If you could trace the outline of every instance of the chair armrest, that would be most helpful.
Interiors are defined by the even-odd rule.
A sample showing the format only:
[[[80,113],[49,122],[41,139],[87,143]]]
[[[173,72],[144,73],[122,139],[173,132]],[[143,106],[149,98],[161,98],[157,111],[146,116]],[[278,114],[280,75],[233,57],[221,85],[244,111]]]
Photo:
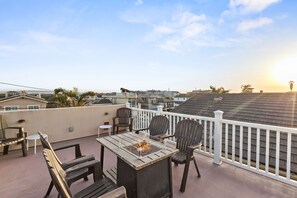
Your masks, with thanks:
[[[18,132],[17,137],[19,138],[26,137],[25,132],[23,127],[8,127],[5,129],[18,129]]]
[[[160,139],[164,140],[165,139],[172,137],[174,137],[174,135],[163,135],[165,136],[160,136]]]
[[[187,158],[191,158],[193,156],[193,152],[194,150],[199,148],[201,144],[199,143],[200,144],[188,146],[187,157]]]
[[[70,161],[68,162],[62,163],[62,165],[63,169],[67,169],[73,166],[89,161],[95,160],[95,157],[92,155],[87,155],[89,156],[84,156]]]
[[[8,127],[5,129],[19,129],[20,130],[24,128],[22,127]]]
[[[200,144],[188,146],[189,149],[193,150],[198,149],[201,145],[201,143],[198,143]]]
[[[118,120],[118,117],[114,117],[112,118],[113,122],[114,124],[117,118]]]
[[[58,147],[53,150],[56,151],[65,149],[73,147],[75,147],[75,157],[78,158],[82,156],[80,146],[78,143],[73,143],[75,144],[70,144]]]
[[[139,134],[140,131],[148,130],[150,128],[142,128],[144,129],[140,129],[134,130],[136,134]]]
[[[114,190],[104,194],[104,195],[99,196],[98,198],[127,198],[126,191],[125,187],[124,186],[120,186],[122,187],[119,187],[115,189]]]
[[[79,170],[89,168],[87,169],[92,169],[91,173],[92,172],[94,177],[94,181],[96,181],[102,178],[101,166],[100,161],[96,160],[91,160],[93,161],[89,161],[82,163],[78,164],[69,168],[65,170],[66,174],[78,171]]]

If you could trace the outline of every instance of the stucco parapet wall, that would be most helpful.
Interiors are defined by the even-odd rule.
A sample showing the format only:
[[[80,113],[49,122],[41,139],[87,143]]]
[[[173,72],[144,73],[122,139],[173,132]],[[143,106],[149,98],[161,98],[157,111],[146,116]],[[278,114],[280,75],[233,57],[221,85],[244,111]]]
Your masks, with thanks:
[[[20,126],[24,127],[25,131],[28,131],[28,135],[35,134],[39,131],[48,134],[49,140],[51,142],[57,142],[90,136],[97,135],[98,130],[98,126],[102,125],[106,122],[112,123],[112,118],[115,117],[117,109],[125,106],[125,104],[120,104],[118,105],[87,106],[82,107],[60,108],[47,109],[27,110],[22,110],[2,112],[0,114],[5,115],[7,121],[10,126]],[[18,120],[26,120],[22,123],[18,123]],[[74,132],[70,132],[70,128],[72,128]],[[30,142],[30,146],[32,146],[32,142]],[[106,131],[100,131],[103,133]]]

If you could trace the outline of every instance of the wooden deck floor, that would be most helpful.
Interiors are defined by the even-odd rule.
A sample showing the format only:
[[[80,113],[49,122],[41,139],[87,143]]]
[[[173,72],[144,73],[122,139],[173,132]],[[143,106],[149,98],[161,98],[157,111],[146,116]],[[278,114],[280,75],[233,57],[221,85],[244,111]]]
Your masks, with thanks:
[[[195,168],[193,164],[190,165],[190,170],[186,189],[186,193],[180,193],[179,188],[183,171],[183,166],[173,167],[173,185],[174,197],[179,198],[191,198],[195,197],[210,198],[227,198],[238,197],[242,198],[281,197],[297,197],[297,188],[288,185],[244,170],[224,163],[220,166],[217,166],[212,163],[212,159],[201,155],[197,155],[197,161],[202,177],[197,179]],[[15,197],[32,198],[43,197],[47,189],[50,179],[42,154],[42,149],[39,145],[36,156],[33,153],[33,148],[30,148],[28,157],[22,157],[21,151],[13,151],[5,156],[0,155],[0,198],[7,198]],[[100,147],[96,140],[96,136],[74,140],[69,142],[80,142],[83,154],[93,154],[99,160]],[[116,165],[116,158],[109,150],[106,151],[104,168],[108,169]],[[80,181],[74,183],[71,187],[72,192],[76,192],[88,185],[93,181],[90,175],[88,182]],[[74,155],[72,149],[58,153],[59,158],[64,161],[72,159]],[[53,189],[50,197],[57,197],[57,191]],[[66,142],[53,144],[53,146],[57,146]]]

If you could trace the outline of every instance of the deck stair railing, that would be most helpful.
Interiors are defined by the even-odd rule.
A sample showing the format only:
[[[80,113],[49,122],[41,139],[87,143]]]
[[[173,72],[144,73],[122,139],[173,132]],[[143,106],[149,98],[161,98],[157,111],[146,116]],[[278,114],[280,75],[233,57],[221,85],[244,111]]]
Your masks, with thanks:
[[[138,129],[148,127],[151,119],[156,115],[163,115],[167,117],[170,122],[168,134],[174,134],[175,126],[180,120],[187,119],[195,120],[204,126],[204,132],[202,138],[201,146],[197,152],[213,158],[213,163],[220,165],[222,162],[231,164],[242,168],[292,185],[297,186],[297,128],[291,128],[236,121],[223,119],[223,111],[214,111],[214,118],[183,114],[162,111],[162,107],[160,105],[157,111],[142,109],[139,104],[137,108],[131,108],[134,119],[133,128]]]

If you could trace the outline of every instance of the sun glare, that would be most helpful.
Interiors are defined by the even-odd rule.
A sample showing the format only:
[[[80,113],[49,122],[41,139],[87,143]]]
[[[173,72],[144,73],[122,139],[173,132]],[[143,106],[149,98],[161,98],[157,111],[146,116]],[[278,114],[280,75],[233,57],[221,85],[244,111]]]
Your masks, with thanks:
[[[281,61],[277,64],[276,65],[274,69],[274,76],[277,81],[282,84],[288,84],[291,80],[297,83],[297,55],[296,57],[292,57]]]

